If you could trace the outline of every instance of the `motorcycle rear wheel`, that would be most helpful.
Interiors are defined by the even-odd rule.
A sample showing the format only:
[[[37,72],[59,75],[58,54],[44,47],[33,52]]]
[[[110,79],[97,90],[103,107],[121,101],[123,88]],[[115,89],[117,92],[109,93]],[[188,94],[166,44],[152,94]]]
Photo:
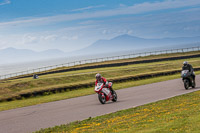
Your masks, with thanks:
[[[192,86],[192,88],[195,88],[196,87],[196,83],[194,82]]]
[[[106,102],[106,100],[105,93],[103,98],[102,94],[98,94],[98,97],[101,104],[105,104]]]

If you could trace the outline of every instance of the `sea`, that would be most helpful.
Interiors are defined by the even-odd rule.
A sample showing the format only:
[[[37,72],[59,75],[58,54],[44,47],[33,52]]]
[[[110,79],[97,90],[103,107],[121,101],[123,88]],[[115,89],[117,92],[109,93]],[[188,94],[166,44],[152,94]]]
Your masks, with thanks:
[[[94,62],[98,61],[99,62],[106,60],[112,60],[114,59],[134,57],[141,56],[145,56],[144,52],[145,53],[148,52],[161,51],[169,50],[174,49],[179,49],[186,48],[186,46],[178,46],[174,47],[168,47],[152,48],[140,49],[128,51],[123,51],[119,52],[109,53],[94,55],[86,55],[67,57],[57,58],[53,59],[41,60],[34,61],[22,62],[6,64],[0,64],[0,78],[1,80],[3,76],[11,74],[10,75],[10,76],[15,74],[16,73],[24,72],[25,75],[27,71],[28,72],[30,73],[38,70],[38,68],[42,68],[46,67],[50,69],[51,68],[55,67],[62,66],[62,64],[66,64],[71,62],[71,65],[74,65],[73,62],[85,63]],[[160,54],[161,53],[157,52],[156,54]],[[192,47],[191,45],[187,47]],[[129,55],[134,55],[132,56],[128,56]],[[53,66],[54,67],[49,67],[49,66]],[[198,46],[200,46],[199,43]],[[196,44],[195,47],[197,47]],[[128,55],[127,56],[123,56],[126,55]],[[143,54],[138,54],[141,53]],[[106,58],[109,57],[111,58]]]

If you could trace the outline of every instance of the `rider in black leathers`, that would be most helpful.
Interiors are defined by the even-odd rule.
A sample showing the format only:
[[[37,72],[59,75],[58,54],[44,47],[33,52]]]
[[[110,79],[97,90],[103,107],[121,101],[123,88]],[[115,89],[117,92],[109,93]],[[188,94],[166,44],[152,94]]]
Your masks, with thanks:
[[[192,66],[193,65],[191,65],[186,61],[184,61],[183,64],[182,70],[190,70],[188,71],[192,74],[191,75],[193,78],[194,84],[195,82],[195,77],[194,70]]]

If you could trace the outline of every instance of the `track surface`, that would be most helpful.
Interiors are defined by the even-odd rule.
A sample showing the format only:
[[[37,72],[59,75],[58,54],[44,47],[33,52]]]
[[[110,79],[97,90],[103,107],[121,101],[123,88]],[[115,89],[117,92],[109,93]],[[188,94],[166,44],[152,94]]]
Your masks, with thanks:
[[[62,124],[65,124],[73,121],[86,119],[92,117],[98,116],[118,111],[119,110],[126,109],[153,102],[160,100],[165,99],[179,95],[195,91],[200,90],[200,75],[196,76],[196,81],[197,85],[196,89],[185,90],[181,79],[172,80],[156,83],[135,87],[119,90],[116,91],[118,95],[118,101],[115,103],[109,102],[104,105],[100,104],[100,103],[96,94],[75,98],[53,102],[32,106],[21,108],[5,111],[0,111],[0,133],[24,133],[36,131],[42,128],[46,128],[51,127]]]

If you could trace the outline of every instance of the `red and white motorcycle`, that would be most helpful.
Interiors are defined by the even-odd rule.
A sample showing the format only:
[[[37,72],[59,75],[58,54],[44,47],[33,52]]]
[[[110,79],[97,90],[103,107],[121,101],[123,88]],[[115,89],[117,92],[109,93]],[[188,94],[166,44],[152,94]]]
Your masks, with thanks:
[[[97,83],[97,85],[95,87],[95,91],[98,95],[99,101],[103,104],[105,104],[107,101],[112,100],[114,102],[118,101],[117,100],[117,95],[115,91],[113,89],[113,94],[108,87],[105,87],[103,83]],[[110,81],[109,85],[110,87],[112,83]]]

